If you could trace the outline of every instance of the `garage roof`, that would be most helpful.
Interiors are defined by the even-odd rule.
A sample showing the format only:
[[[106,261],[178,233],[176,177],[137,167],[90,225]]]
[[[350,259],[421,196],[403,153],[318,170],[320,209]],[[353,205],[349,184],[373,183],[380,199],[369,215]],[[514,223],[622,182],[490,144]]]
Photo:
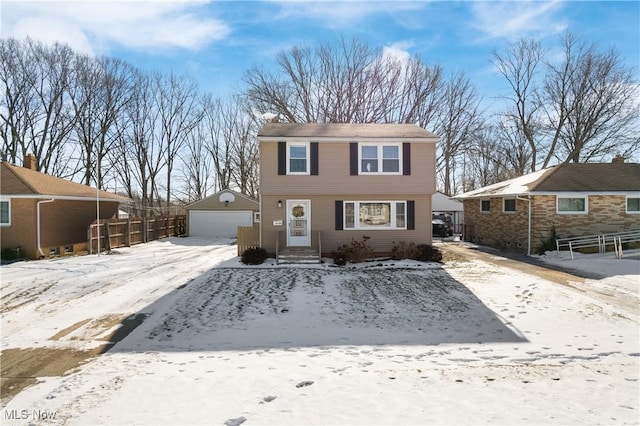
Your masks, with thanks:
[[[225,189],[203,199],[190,204],[185,207],[186,211],[193,210],[225,210],[229,211],[238,210],[252,210],[256,211],[259,210],[259,204],[257,201],[246,195],[236,191]],[[224,203],[225,199],[228,203]]]

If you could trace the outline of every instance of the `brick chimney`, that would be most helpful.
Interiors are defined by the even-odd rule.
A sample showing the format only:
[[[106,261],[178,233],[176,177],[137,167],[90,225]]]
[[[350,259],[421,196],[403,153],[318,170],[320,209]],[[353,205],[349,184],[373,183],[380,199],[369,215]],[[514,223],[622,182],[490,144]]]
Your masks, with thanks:
[[[625,163],[625,159],[622,155],[618,154],[612,159],[612,161],[610,162],[617,164]]]
[[[34,171],[37,171],[37,160],[35,156],[35,155],[30,153],[25,156],[24,159],[23,163],[23,167]]]

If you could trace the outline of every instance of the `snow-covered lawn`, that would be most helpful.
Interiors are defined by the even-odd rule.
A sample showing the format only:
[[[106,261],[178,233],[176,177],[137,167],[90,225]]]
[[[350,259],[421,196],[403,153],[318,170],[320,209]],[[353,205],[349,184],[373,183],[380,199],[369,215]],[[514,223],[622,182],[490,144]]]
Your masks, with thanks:
[[[18,263],[2,267],[2,348],[69,348],[84,350],[103,345],[124,318],[135,316],[145,321],[108,351],[61,377],[45,377],[4,404],[0,413],[3,424],[402,424],[639,424],[640,373],[639,312],[640,260],[605,257],[580,258],[567,266],[589,270],[598,262],[602,278],[561,285],[493,263],[460,260],[442,265],[393,260],[340,268],[327,264],[304,267],[274,266],[272,261],[257,267],[241,266],[229,241],[169,239],[121,250],[115,254]],[[548,255],[540,258],[546,262],[573,262]]]

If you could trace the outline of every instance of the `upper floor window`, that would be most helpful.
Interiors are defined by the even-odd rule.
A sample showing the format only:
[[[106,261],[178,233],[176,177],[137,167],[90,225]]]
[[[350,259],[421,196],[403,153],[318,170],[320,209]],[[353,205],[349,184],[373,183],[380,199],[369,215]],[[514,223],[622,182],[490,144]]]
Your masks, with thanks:
[[[309,164],[310,160],[309,151],[309,143],[287,143],[287,174],[309,174]]]
[[[628,196],[626,201],[626,209],[627,213],[633,213],[635,214],[640,213],[640,197],[630,197]]]
[[[588,204],[587,197],[583,196],[577,196],[573,197],[557,197],[557,214],[586,214],[588,211]]]
[[[490,200],[488,199],[484,199],[480,201],[480,208],[481,212],[485,212],[486,213],[490,212]]]
[[[514,213],[516,210],[516,200],[513,198],[507,198],[503,199],[503,212],[506,213]]]
[[[10,205],[10,201],[8,200],[0,200],[0,226],[9,226],[11,223]]]
[[[402,174],[402,155],[401,144],[397,143],[363,143],[359,145],[359,174]]]

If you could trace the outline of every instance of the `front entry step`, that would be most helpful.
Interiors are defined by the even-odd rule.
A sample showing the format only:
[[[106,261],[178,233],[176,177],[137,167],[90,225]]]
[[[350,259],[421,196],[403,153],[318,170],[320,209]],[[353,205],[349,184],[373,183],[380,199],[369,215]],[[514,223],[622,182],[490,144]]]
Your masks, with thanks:
[[[276,264],[316,264],[321,263],[321,257],[318,251],[310,247],[287,247],[280,252],[276,260]]]

